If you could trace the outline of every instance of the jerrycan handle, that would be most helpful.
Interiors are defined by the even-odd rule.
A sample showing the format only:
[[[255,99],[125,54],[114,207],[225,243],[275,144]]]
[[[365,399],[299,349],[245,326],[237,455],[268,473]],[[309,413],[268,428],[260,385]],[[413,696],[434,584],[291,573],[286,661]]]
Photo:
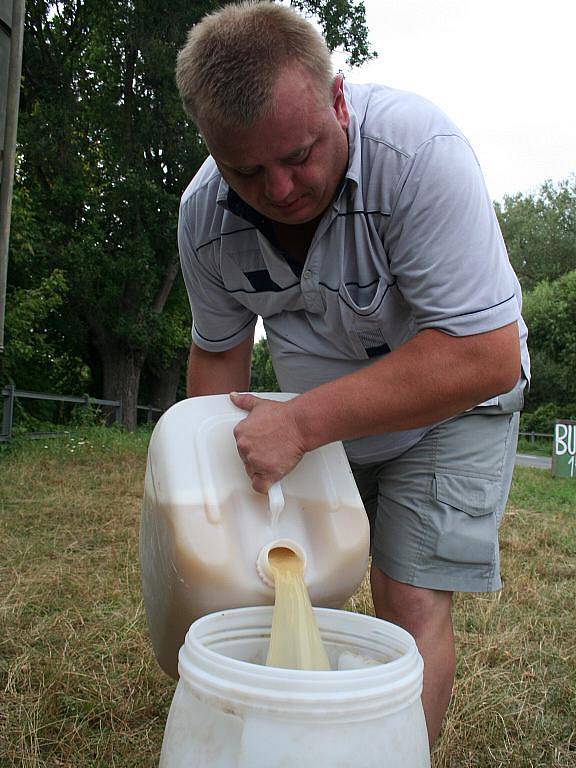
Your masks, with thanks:
[[[268,498],[269,502],[271,526],[275,526],[285,505],[285,501],[284,496],[280,482],[273,484],[268,491]]]

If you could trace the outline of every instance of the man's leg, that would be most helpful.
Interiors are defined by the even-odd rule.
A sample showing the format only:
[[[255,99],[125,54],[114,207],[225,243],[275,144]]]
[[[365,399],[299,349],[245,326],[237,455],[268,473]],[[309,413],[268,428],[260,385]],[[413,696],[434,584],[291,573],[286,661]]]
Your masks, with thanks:
[[[400,625],[412,634],[425,660],[423,700],[431,744],[436,739],[449,701],[454,674],[454,645],[451,616],[452,591],[491,592],[500,588],[498,530],[512,477],[519,415],[487,414],[479,408],[456,419],[437,425],[414,446],[399,457],[378,465],[362,465],[353,469],[371,523],[372,559],[372,589],[376,615]]]
[[[440,731],[444,716],[450,700],[455,670],[455,653],[451,614],[452,592],[415,587],[393,580],[375,566],[371,568],[371,585],[376,616],[396,624],[410,632],[415,639],[419,650],[424,660],[424,682],[422,700],[427,725],[430,746],[433,745]]]

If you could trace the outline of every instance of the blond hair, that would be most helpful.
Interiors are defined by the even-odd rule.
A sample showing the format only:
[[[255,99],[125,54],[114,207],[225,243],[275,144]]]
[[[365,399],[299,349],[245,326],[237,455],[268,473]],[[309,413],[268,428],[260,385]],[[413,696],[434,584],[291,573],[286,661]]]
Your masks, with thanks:
[[[271,112],[273,91],[280,70],[288,64],[299,66],[310,74],[320,99],[329,102],[333,74],[329,51],[325,42],[312,25],[292,9],[270,2],[250,2],[229,5],[207,16],[190,30],[187,42],[178,55],[176,79],[185,111],[198,125],[216,121],[232,127],[247,127]]]

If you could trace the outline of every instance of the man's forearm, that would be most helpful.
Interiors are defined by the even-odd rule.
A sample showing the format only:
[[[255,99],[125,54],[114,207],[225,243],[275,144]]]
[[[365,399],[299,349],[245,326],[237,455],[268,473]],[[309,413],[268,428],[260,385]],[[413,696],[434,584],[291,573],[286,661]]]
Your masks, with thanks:
[[[248,391],[250,384],[251,361],[253,342],[253,336],[250,336],[238,346],[223,352],[208,352],[192,344],[188,361],[187,380],[187,397],[226,393],[233,391]]]
[[[300,396],[288,404],[303,438],[305,450],[310,450],[330,442],[373,434],[421,427],[451,417],[493,396],[512,389],[520,374],[520,359],[517,323],[473,337],[451,337],[432,329],[423,331],[403,346],[367,368],[323,385]]]

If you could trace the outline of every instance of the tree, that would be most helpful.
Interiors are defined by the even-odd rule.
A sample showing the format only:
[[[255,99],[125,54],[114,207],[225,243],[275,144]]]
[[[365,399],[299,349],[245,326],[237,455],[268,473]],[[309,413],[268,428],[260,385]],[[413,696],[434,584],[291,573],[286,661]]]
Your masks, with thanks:
[[[262,338],[254,345],[252,357],[251,384],[251,391],[258,392],[275,392],[279,391],[279,387],[276,378],[266,339]]]
[[[193,126],[186,122],[172,75],[177,51],[184,42],[186,30],[222,2],[180,0],[28,0],[27,5],[19,140],[22,156],[17,181],[30,199],[31,217],[42,234],[35,246],[33,268],[24,283],[11,283],[12,291],[34,289],[57,272],[66,287],[66,297],[46,320],[45,334],[66,349],[84,339],[83,360],[90,367],[93,393],[124,402],[124,425],[131,429],[136,424],[136,406],[142,371],[147,370],[149,392],[163,388],[153,383],[170,377],[172,391],[189,342],[189,317],[179,271],[176,238],[177,211],[180,194],[205,157],[205,148]],[[351,62],[358,63],[370,56],[367,46],[363,4],[350,0],[308,0],[293,4],[318,16],[331,46],[346,46]]]
[[[308,16],[312,16],[318,19],[326,42],[330,50],[342,49],[348,52],[347,61],[351,66],[358,66],[377,55],[370,48],[368,41],[368,31],[366,26],[365,9],[364,3],[353,0],[291,0],[290,4]]]
[[[549,181],[545,182],[535,195],[518,195],[505,197],[502,205],[496,204],[497,213],[510,258],[525,291],[530,291],[544,279],[553,280],[576,268],[576,174],[556,185]]]
[[[34,203],[34,215],[46,238],[37,252],[36,279],[60,268],[68,285],[68,299],[60,318],[66,328],[84,328],[100,362],[93,378],[105,398],[123,400],[126,427],[134,427],[140,375],[145,359],[155,347],[170,349],[169,358],[186,342],[184,328],[160,321],[178,272],[175,225],[179,194],[205,154],[199,140],[186,126],[173,80],[173,62],[185,28],[192,22],[189,2],[95,2],[91,0],[56,3],[34,0],[27,5],[21,132],[22,159],[20,177]]]
[[[554,409],[566,415],[572,412],[576,398],[575,356],[576,334],[574,330],[576,289],[576,174],[558,183],[545,182],[536,194],[505,197],[502,205],[496,204],[496,210],[512,264],[521,282],[524,294],[523,314],[529,330],[528,341],[532,366],[532,384],[526,400],[527,411],[541,414],[536,421],[550,420]],[[524,424],[534,424],[527,413],[524,417]]]
[[[80,350],[87,342],[80,329],[68,329],[68,336],[64,344],[58,321],[62,315],[68,299],[69,287],[63,270],[57,267],[44,271],[37,270],[37,255],[41,247],[42,233],[34,217],[30,199],[22,187],[16,186],[14,194],[10,270],[11,290],[8,296],[6,320],[7,343],[3,361],[3,376],[8,380],[17,381],[20,388],[33,389],[41,376],[44,391],[69,391],[70,387],[77,389],[80,383],[85,389],[91,377],[88,367],[83,363]]]
[[[571,407],[576,401],[576,269],[554,281],[541,281],[525,298],[523,313],[529,329],[529,342],[533,372],[533,380],[528,402],[529,409],[534,410],[539,406],[552,402],[559,407]]]

